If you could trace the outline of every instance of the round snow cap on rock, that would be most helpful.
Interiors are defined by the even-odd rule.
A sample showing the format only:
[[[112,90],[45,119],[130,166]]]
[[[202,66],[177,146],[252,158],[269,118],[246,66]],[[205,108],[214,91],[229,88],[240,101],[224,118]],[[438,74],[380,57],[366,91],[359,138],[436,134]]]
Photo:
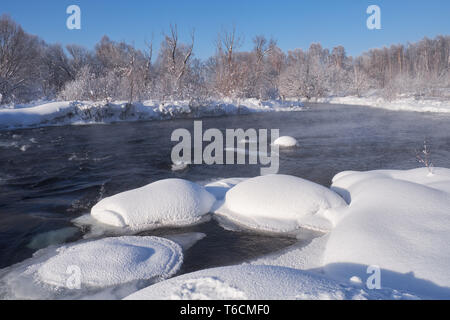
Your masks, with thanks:
[[[104,224],[116,227],[126,227],[133,230],[137,230],[150,229],[163,226],[178,226],[194,224],[200,220],[202,216],[209,212],[215,201],[215,197],[205,190],[205,188],[192,182],[180,179],[167,179],[150,184],[141,188],[121,193],[111,197],[104,199],[92,208],[91,214],[95,219]]]
[[[297,177],[284,175],[269,175],[250,179],[240,183],[227,192],[224,204],[216,210],[216,213],[238,224],[254,229],[271,232],[290,232],[302,227],[321,230],[329,230],[332,225],[333,214],[329,210],[347,205],[343,199],[337,194],[331,190],[315,183]]]
[[[179,268],[182,262],[182,250],[180,246],[172,241],[163,238],[153,237],[122,237],[118,238],[107,238],[58,248],[55,255],[43,263],[36,272],[39,280],[45,283],[59,287],[67,286],[68,276],[79,273],[80,286],[95,287],[104,287],[122,284],[138,280],[150,280],[156,278],[167,278],[174,274]]]
[[[292,147],[294,147],[298,145],[298,143],[296,139],[292,137],[288,136],[282,136],[275,140],[274,145],[287,148]]]

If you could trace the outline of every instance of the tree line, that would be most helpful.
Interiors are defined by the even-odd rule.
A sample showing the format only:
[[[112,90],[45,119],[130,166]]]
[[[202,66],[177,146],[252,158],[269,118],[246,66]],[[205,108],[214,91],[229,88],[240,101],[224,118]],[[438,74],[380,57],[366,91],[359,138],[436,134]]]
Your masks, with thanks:
[[[6,14],[0,18],[0,104],[19,103],[40,99],[86,100],[98,101],[125,100],[131,102],[150,99],[165,101],[177,99],[189,100],[196,104],[211,98],[310,99],[329,96],[362,95],[374,92],[390,100],[400,94],[412,94],[416,96],[445,96],[450,90],[450,36],[440,35],[433,39],[426,38],[416,43],[394,45],[380,49],[372,49],[357,57],[348,56],[343,46],[337,46],[330,51],[317,43],[312,44],[307,50],[297,49],[284,53],[277,45],[276,40],[260,36],[253,37],[253,50],[242,51],[243,39],[234,28],[220,32],[217,37],[215,55],[203,61],[194,57],[195,33],[191,33],[190,41],[186,43],[180,41],[177,26],[171,26],[169,32],[165,34],[158,52],[153,51],[153,42],[148,42],[144,51],[124,42],[114,42],[105,35],[91,51],[76,44],[63,47],[59,44],[49,44],[38,37],[27,33]]]

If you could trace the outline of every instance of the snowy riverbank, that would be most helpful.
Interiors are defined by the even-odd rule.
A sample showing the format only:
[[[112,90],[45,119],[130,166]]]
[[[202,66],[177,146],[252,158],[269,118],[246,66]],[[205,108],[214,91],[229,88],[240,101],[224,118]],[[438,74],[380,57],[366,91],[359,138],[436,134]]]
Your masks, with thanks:
[[[51,246],[36,253],[34,257],[0,271],[0,295],[4,298],[95,298],[120,299],[132,294],[129,299],[383,299],[450,299],[450,253],[448,245],[450,241],[450,169],[436,168],[431,174],[426,167],[412,170],[385,170],[365,172],[343,172],[336,175],[330,189],[293,176],[276,175],[246,179],[228,179],[211,183],[204,186],[180,179],[162,180],[143,188],[132,190],[104,199],[92,210],[90,219],[77,219],[76,224],[89,223],[95,240],[88,239],[59,247]],[[156,228],[175,224],[181,227],[193,223],[203,223],[196,218],[207,215],[217,219],[222,226],[238,231],[248,229],[268,236],[267,232],[274,232],[297,238],[300,244],[308,229],[317,230],[318,225],[323,232],[305,246],[294,245],[284,250],[240,265],[198,271],[167,280],[176,273],[183,261],[183,251],[209,235],[199,234],[188,234],[163,238],[128,236],[133,231]],[[70,267],[79,267],[81,289],[75,295],[68,289],[64,271]],[[98,239],[98,230],[103,228],[123,237]],[[180,217],[179,208],[186,210]],[[158,202],[163,194],[165,201]]]
[[[11,105],[0,107],[0,130],[61,125],[99,124],[104,124],[116,122],[152,120],[165,120],[179,118],[193,118],[266,112],[299,111],[304,110],[304,103],[297,101],[281,101],[277,100],[265,101],[254,99],[243,99],[239,100],[226,99],[222,100],[212,100],[201,105],[193,105],[186,101],[176,101],[163,103],[151,100],[137,103],[130,105],[125,102],[113,102],[109,103],[84,101],[34,102],[22,105]],[[365,97],[348,96],[344,97],[331,97],[314,99],[313,102],[347,105],[365,106],[397,111],[431,112],[436,113],[450,113],[450,101],[430,98],[417,99],[411,96],[400,96],[390,102],[376,95],[370,95]]]
[[[352,96],[348,96],[344,97],[334,97],[320,98],[315,101],[322,103],[365,106],[385,109],[393,111],[407,111],[420,112],[443,113],[450,113],[450,101],[430,98],[419,99],[409,96],[401,96],[391,101],[375,96],[360,97]]]
[[[177,118],[195,118],[226,115],[243,114],[258,112],[268,112],[299,111],[303,110],[303,103],[291,101],[282,102],[276,100],[268,101],[260,101],[256,99],[249,99],[237,100],[225,99],[220,101],[211,101],[201,106],[195,106],[186,101],[176,101],[164,103],[151,100],[130,105],[125,102],[114,102],[110,103],[66,101],[36,104],[12,106],[0,108],[0,130],[34,127],[76,124],[110,123],[115,122],[153,120],[165,120]]]

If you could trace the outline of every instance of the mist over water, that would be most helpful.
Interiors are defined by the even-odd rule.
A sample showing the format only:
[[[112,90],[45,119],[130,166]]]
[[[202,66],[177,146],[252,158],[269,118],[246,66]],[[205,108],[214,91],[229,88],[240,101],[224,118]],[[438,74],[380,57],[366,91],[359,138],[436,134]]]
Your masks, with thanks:
[[[48,245],[48,238],[38,236],[47,233],[55,243],[71,242],[81,239],[86,230],[73,230],[71,220],[89,212],[92,206],[103,198],[165,178],[181,178],[202,183],[229,177],[252,177],[260,174],[260,165],[190,166],[183,171],[172,172],[171,151],[174,143],[170,142],[171,133],[177,128],[185,128],[193,132],[193,119],[164,121],[121,123],[106,125],[68,126],[9,131],[0,131],[0,269],[30,257],[41,246]],[[318,104],[309,104],[307,111],[254,114],[203,119],[203,128],[234,129],[280,129],[280,135],[292,136],[298,140],[300,147],[280,151],[280,174],[289,174],[329,186],[334,175],[345,170],[408,169],[419,167],[415,150],[421,150],[425,137],[430,145],[434,167],[450,167],[450,115],[434,113],[393,112],[385,110],[362,107]],[[147,235],[165,235],[188,232],[200,232],[208,235],[186,252],[183,272],[194,271],[202,268],[237,263],[280,249],[294,243],[294,239],[263,236],[249,233],[225,231],[213,220],[202,225],[175,230],[159,230],[143,233]]]

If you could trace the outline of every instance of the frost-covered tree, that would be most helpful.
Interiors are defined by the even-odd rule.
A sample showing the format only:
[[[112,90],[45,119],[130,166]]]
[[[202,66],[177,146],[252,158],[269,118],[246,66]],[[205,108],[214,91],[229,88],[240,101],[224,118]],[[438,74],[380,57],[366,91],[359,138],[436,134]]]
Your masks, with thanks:
[[[4,15],[0,17],[0,92],[2,95],[2,103],[27,101],[33,99],[38,98],[41,93],[40,87],[37,80],[39,80],[41,60],[41,41],[36,37],[28,34],[8,16]]]
[[[175,99],[180,99],[189,98],[188,90],[189,82],[189,77],[191,73],[191,63],[193,56],[193,51],[195,40],[195,35],[194,30],[191,34],[191,41],[188,45],[180,42],[177,26],[170,26],[170,33],[164,35],[164,40],[161,47],[157,62],[159,77],[156,90],[162,99],[172,98]]]
[[[276,44],[275,40],[259,36],[253,37],[253,48],[248,51],[241,51],[244,41],[235,29],[220,31],[216,44],[216,54],[203,62],[194,56],[194,32],[187,43],[181,42],[176,24],[170,27],[169,32],[165,34],[158,53],[153,55],[153,41],[140,49],[129,43],[112,41],[105,35],[92,50],[73,44],[64,48],[58,44],[48,44],[37,37],[28,34],[8,16],[2,15],[0,21],[0,104],[29,101],[38,98],[78,100],[122,100],[130,103],[145,99],[173,100],[178,99],[190,100],[193,105],[201,106],[208,98],[311,99],[326,96],[362,95],[375,93],[388,99],[394,99],[400,94],[407,94],[418,99],[425,97],[438,97],[450,99],[450,36],[444,35],[432,39],[426,38],[416,43],[398,44],[378,49],[373,49],[356,57],[348,57],[343,46],[337,46],[329,50],[316,43],[311,45],[307,50],[297,49],[284,53]]]

